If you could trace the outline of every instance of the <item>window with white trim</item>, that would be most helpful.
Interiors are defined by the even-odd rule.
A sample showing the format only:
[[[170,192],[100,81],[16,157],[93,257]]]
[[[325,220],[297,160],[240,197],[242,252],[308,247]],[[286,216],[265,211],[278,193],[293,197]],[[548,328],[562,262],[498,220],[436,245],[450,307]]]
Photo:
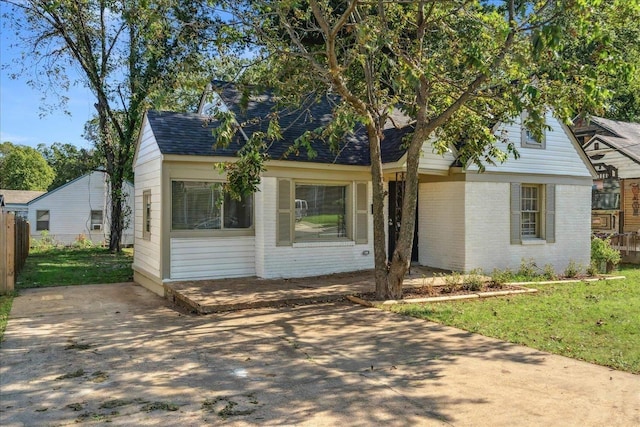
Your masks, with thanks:
[[[347,239],[347,232],[346,206],[348,185],[332,185],[295,183],[295,217],[294,236],[295,242]]]
[[[151,236],[151,191],[146,189],[143,193],[143,240],[150,240]]]
[[[539,186],[535,185],[527,185],[523,184],[521,187],[521,234],[522,238],[540,238],[540,206],[541,204]]]
[[[222,191],[222,183],[205,181],[187,181],[173,180],[172,184],[171,201],[171,220],[172,230],[214,230],[237,229],[247,229],[252,227],[253,215],[253,196],[245,196],[239,201],[233,199],[227,194]]]
[[[36,213],[36,231],[43,231],[47,230],[47,232],[50,228],[50,211],[48,210],[37,210]]]
[[[276,242],[278,246],[289,246],[295,243],[318,242],[346,242],[351,241],[357,244],[366,244],[368,240],[368,199],[368,184],[364,182],[318,182],[287,179],[279,179],[277,187],[277,205]]]
[[[528,241],[543,240],[549,243],[555,243],[555,184],[511,183],[511,244],[518,244]]]
[[[526,128],[525,123],[528,117],[528,113],[526,111],[521,114],[521,146],[524,148],[533,148],[544,149],[546,146],[545,129],[542,130],[542,134],[541,138],[537,138],[530,130]]]
[[[103,227],[103,211],[101,210],[92,210],[91,213],[91,226],[90,230],[93,231],[101,231]]]

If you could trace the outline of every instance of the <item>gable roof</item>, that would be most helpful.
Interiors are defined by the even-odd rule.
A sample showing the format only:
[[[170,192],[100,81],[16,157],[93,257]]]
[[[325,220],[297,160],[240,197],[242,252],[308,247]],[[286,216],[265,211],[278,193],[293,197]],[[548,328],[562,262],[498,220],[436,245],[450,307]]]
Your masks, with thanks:
[[[338,152],[333,151],[328,144],[320,140],[315,140],[310,144],[317,155],[311,158],[303,147],[295,154],[286,154],[294,141],[308,131],[312,131],[329,123],[332,118],[333,107],[339,100],[336,96],[327,95],[318,100],[311,101],[302,108],[282,108],[277,111],[283,139],[268,146],[267,153],[271,159],[319,163],[329,163],[366,166],[370,164],[369,144],[366,132],[363,126],[357,127],[353,133],[346,136]],[[162,154],[234,157],[243,146],[245,142],[242,132],[237,132],[233,141],[228,147],[214,147],[215,141],[211,131],[220,123],[213,118],[195,113],[182,113],[152,110],[147,112],[147,119]],[[266,132],[276,106],[276,98],[270,93],[249,98],[242,109],[243,95],[232,83],[214,82],[217,92],[225,106],[233,112],[245,135],[250,135],[255,132]],[[403,146],[403,137],[411,132],[412,128],[406,125],[400,129],[390,126],[384,130],[384,138],[381,145],[383,163],[398,161],[404,154],[406,150]]]
[[[34,198],[27,203],[29,205],[39,200],[46,198],[64,188],[73,184],[80,180],[93,174],[98,173],[105,175],[107,171],[101,170],[94,170],[87,173],[65,183],[48,192],[44,192],[40,195],[38,197]],[[133,187],[133,185],[129,180],[124,180],[123,183]]]
[[[26,204],[32,200],[46,193],[45,191],[38,191],[16,190],[10,190],[0,189],[0,193],[3,197],[5,204]]]
[[[640,164],[640,123],[625,122],[613,120],[595,116],[591,116],[588,121],[601,129],[605,132],[596,132],[589,141],[585,144],[585,148],[597,140],[602,142],[630,158]]]

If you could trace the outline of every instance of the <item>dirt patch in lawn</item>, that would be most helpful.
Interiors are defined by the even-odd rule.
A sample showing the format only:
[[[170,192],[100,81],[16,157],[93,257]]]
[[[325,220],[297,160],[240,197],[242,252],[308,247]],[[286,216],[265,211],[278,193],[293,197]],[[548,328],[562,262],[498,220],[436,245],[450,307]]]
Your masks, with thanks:
[[[491,282],[487,282],[477,286],[455,285],[430,285],[403,287],[403,300],[419,299],[435,297],[448,297],[470,295],[475,295],[483,293],[488,293],[508,291],[519,291],[528,290],[525,287],[516,285],[506,284],[502,285]],[[378,301],[374,292],[356,294],[355,296],[366,301]]]

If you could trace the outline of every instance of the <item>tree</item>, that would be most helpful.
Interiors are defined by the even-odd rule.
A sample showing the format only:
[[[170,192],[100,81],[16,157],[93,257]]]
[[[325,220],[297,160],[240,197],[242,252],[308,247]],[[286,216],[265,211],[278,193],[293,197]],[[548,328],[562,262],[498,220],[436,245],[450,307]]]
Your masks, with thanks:
[[[19,145],[15,145],[9,142],[0,143],[0,188],[15,190],[47,190],[55,175],[53,170],[47,163],[39,152],[31,147]]]
[[[48,191],[56,188],[93,170],[98,168],[99,161],[92,150],[88,150],[84,148],[79,149],[72,144],[56,142],[49,146],[40,143],[37,148],[47,163],[53,170],[55,174],[55,178],[49,186]]]
[[[496,148],[497,137],[490,131],[494,123],[511,121],[528,111],[525,125],[539,138],[544,126],[544,111],[551,106],[559,118],[568,122],[574,110],[603,104],[608,93],[597,84],[604,71],[609,72],[614,64],[598,60],[588,63],[576,57],[562,61],[560,69],[551,70],[548,64],[558,64],[556,59],[575,35],[590,40],[590,15],[600,1],[443,1],[439,0],[393,1],[354,0],[343,2],[328,0],[291,0],[277,1],[255,0],[231,8],[233,15],[260,48],[263,61],[257,68],[263,70],[261,82],[275,90],[283,103],[299,104],[303,96],[331,91],[339,95],[341,100],[334,111],[334,122],[325,129],[299,139],[296,143],[305,147],[312,136],[321,135],[339,144],[340,137],[359,124],[365,126],[369,140],[373,195],[375,279],[377,298],[402,298],[402,282],[410,263],[418,186],[418,164],[423,143],[432,137],[439,153],[452,149],[462,165],[476,164],[482,171],[484,164],[504,160],[508,154],[517,156],[517,149],[509,144],[507,154]],[[407,157],[405,188],[399,237],[394,253],[387,257],[385,241],[384,203],[385,191],[381,157],[382,131],[392,111],[398,109],[411,119],[413,130],[406,139]],[[262,158],[246,150],[244,156],[254,160],[227,165],[229,176],[242,175],[246,168],[249,178],[235,181],[255,185],[256,159]],[[218,132],[218,144],[227,142]],[[263,145],[254,144],[258,152]]]
[[[619,64],[615,67],[608,67],[609,71],[603,70],[599,76],[598,84],[610,91],[610,100],[605,105],[593,105],[588,109],[579,110],[575,113],[598,115],[616,120],[640,122],[640,43],[640,8],[637,1],[615,2],[601,2],[589,17],[589,27],[593,31],[589,34],[581,33],[574,22],[567,22],[567,31],[577,36],[568,40],[556,61],[551,61],[548,67],[550,71],[563,68],[561,62],[594,64],[599,62],[603,64],[612,63]]]
[[[195,0],[157,0],[152,2],[133,0],[91,0],[81,1],[63,0],[52,2],[45,0],[3,1],[12,7],[10,19],[4,20],[13,25],[23,45],[31,49],[23,55],[28,66],[40,65],[46,80],[36,83],[51,89],[69,87],[69,68],[79,70],[82,81],[94,94],[97,121],[96,150],[104,159],[104,167],[110,180],[111,224],[109,250],[120,251],[120,241],[124,224],[122,184],[130,167],[144,111],[155,99],[167,104],[172,99],[171,94],[179,92],[182,84],[197,81],[205,61],[212,53],[211,45],[218,40],[213,37],[216,19],[207,5]]]

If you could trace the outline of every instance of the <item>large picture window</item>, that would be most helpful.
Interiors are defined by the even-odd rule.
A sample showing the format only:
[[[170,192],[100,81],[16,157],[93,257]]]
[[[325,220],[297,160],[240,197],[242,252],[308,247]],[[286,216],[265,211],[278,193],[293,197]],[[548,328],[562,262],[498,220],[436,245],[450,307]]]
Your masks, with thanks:
[[[347,185],[324,185],[295,183],[295,224],[294,229],[296,242],[322,240],[331,240],[347,238],[346,206],[347,196]]]
[[[233,199],[222,191],[222,184],[218,182],[194,181],[172,181],[172,198],[171,202],[172,208],[172,230],[212,230],[235,229],[246,229],[252,227],[253,197],[248,196],[239,201]]]

